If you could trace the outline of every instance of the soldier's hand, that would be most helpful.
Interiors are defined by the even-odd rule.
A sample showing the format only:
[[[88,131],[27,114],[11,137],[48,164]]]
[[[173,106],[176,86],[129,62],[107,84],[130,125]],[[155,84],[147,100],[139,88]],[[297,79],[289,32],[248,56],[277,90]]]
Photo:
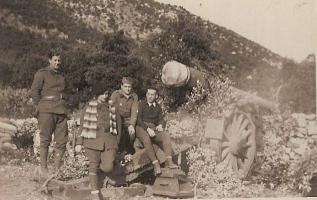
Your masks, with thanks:
[[[156,129],[157,131],[162,132],[163,130],[163,126],[161,124],[157,126]]]
[[[75,152],[78,153],[82,150],[82,145],[76,145],[75,148]]]
[[[35,108],[33,112],[32,111],[32,116],[36,118],[40,117],[39,116],[39,111],[38,106],[35,106]]]
[[[155,135],[156,135],[154,130],[150,128],[147,128],[147,131],[150,137],[155,137]]]
[[[28,98],[30,99],[26,102],[28,106],[34,105],[33,99],[32,98]]]
[[[105,92],[104,94],[100,95],[99,95],[97,99],[98,103],[105,103],[106,102],[109,95],[107,95],[109,94]]]
[[[131,140],[134,140],[135,134],[135,129],[133,125],[129,125],[128,130]]]

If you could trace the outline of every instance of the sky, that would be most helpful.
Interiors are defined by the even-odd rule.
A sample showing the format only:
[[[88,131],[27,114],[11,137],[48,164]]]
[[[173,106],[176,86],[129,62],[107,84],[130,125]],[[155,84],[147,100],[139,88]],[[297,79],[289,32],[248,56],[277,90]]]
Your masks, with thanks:
[[[295,60],[299,62],[306,58],[308,54],[317,53],[317,0],[155,0],[164,3],[168,3],[174,5],[180,5],[190,12],[219,25],[228,28],[249,39],[256,42],[278,54]]]

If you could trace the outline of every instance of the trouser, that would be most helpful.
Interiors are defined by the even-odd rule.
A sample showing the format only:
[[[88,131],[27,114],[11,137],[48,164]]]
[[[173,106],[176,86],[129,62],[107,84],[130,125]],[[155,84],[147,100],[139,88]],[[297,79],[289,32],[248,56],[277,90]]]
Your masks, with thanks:
[[[100,179],[98,179],[98,175],[102,176],[101,175],[100,171],[104,172],[107,176],[113,170],[115,158],[117,151],[117,149],[106,149],[102,150],[102,151],[89,148],[85,148],[85,154],[88,158],[89,162],[89,176],[91,188],[93,190],[97,190],[101,187],[97,186],[100,185]]]
[[[65,114],[45,113],[40,113],[39,116],[38,120],[40,131],[40,156],[41,166],[47,168],[47,166],[48,148],[52,139],[52,135],[54,132],[54,139],[56,143],[55,146],[56,155],[55,156],[55,168],[59,168],[61,164],[61,160],[66,149],[66,145],[68,138],[67,117]]]
[[[133,145],[134,140],[133,142],[130,138],[130,136],[128,130],[128,125],[123,125],[121,136],[119,144],[119,152],[125,152],[129,154],[134,154],[135,152]]]
[[[155,137],[151,138],[145,129],[139,126],[137,126],[136,129],[136,137],[141,141],[145,148],[148,156],[152,162],[156,160],[157,160],[157,158],[152,143],[154,143],[160,146],[163,150],[166,156],[172,156],[172,150],[171,141],[169,135],[164,132],[161,132],[155,131],[156,135]]]

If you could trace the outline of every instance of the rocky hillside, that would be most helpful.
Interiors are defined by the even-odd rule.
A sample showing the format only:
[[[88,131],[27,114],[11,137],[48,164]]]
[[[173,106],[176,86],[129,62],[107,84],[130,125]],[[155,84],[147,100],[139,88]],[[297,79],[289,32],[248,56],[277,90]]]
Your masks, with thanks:
[[[46,60],[44,52],[48,49],[57,46],[61,46],[65,49],[76,51],[80,49],[86,52],[95,51],[101,44],[105,34],[110,33],[115,33],[122,29],[126,37],[134,41],[136,46],[141,47],[147,44],[147,48],[155,48],[149,40],[160,38],[162,33],[168,34],[170,22],[180,21],[184,18],[201,31],[201,35],[208,43],[203,47],[212,54],[217,56],[211,56],[207,59],[202,59],[198,56],[185,63],[194,67],[200,66],[208,72],[213,72],[215,68],[219,68],[236,83],[238,87],[247,90],[256,91],[263,96],[271,98],[278,87],[282,84],[279,76],[285,64],[291,61],[276,54],[256,43],[245,38],[237,33],[193,15],[181,7],[162,4],[151,0],[37,0],[23,1],[1,0],[0,5],[0,75],[0,79],[2,83],[11,76],[19,76],[22,80],[26,74],[19,75],[19,67],[13,67],[27,65],[31,67],[30,74],[45,64]],[[19,87],[29,87],[30,79],[15,85]],[[163,54],[167,49],[161,48],[155,55]],[[160,62],[155,63],[148,59],[149,65],[160,65]],[[148,53],[142,54],[144,58],[149,57]],[[194,48],[187,45],[187,49]],[[193,37],[197,36],[195,31]]]

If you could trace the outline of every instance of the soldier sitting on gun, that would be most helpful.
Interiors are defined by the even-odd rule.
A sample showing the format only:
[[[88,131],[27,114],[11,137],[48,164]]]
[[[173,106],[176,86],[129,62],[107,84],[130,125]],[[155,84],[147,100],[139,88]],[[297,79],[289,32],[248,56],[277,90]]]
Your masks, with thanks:
[[[104,175],[109,176],[113,169],[114,165],[115,157],[117,153],[118,149],[118,142],[121,135],[120,130],[116,130],[116,123],[113,122],[116,117],[116,112],[113,106],[111,106],[112,102],[111,101],[107,102],[109,94],[107,92],[103,95],[99,96],[103,98],[94,99],[87,104],[81,117],[81,126],[79,132],[81,135],[77,138],[75,150],[77,152],[81,151],[82,145],[85,147],[85,153],[89,160],[89,179],[91,187],[91,196],[93,200],[103,199],[102,195],[98,186],[98,184],[103,174]]]
[[[157,142],[161,143],[165,154],[167,158],[166,166],[170,168],[178,168],[178,166],[173,163],[172,158],[172,148],[170,138],[168,134],[164,130],[166,123],[163,117],[162,109],[161,108],[156,101],[157,97],[157,89],[154,87],[148,87],[146,95],[146,100],[139,101],[138,112],[138,116],[136,130],[136,136],[143,144],[146,150],[148,156],[152,162],[154,167],[154,172],[156,176],[161,174],[160,164],[155,153],[152,143],[157,143]]]

